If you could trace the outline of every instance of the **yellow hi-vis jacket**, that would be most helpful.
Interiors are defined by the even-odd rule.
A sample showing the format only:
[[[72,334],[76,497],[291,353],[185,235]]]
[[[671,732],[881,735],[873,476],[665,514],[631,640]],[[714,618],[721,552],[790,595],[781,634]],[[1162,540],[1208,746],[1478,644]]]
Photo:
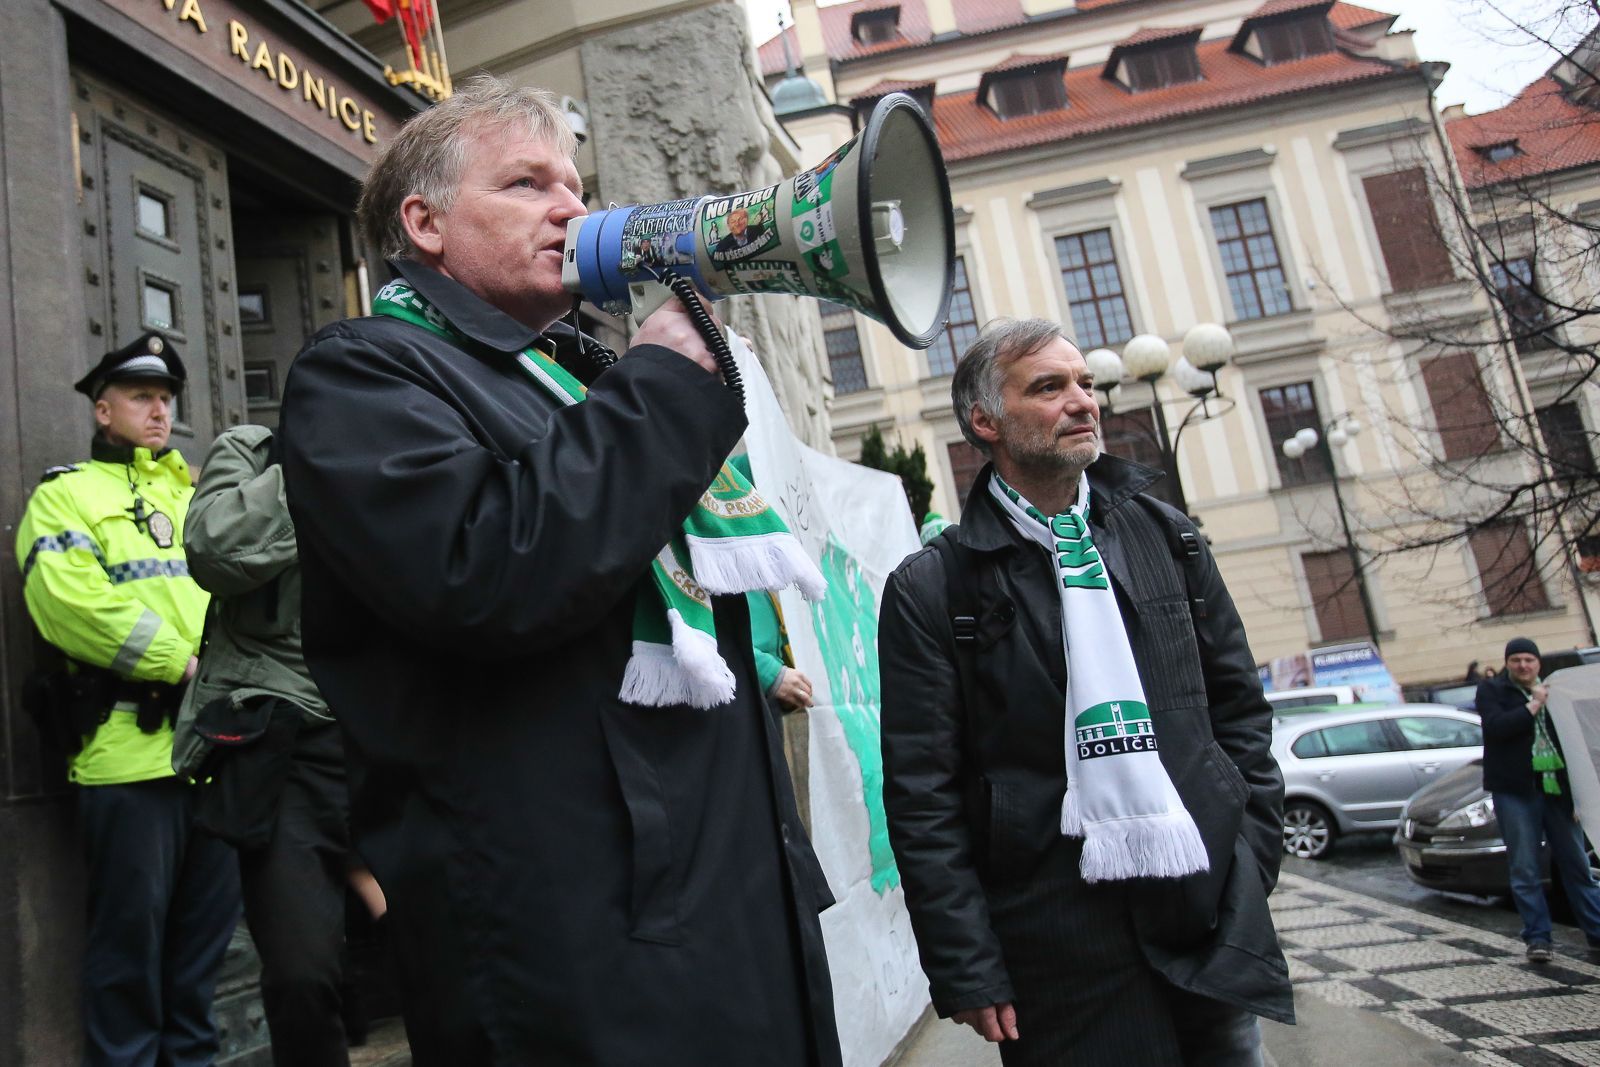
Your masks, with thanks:
[[[175,449],[153,455],[148,449],[111,445],[96,437],[90,462],[53,469],[33,492],[18,531],[16,546],[27,608],[44,638],[75,660],[140,681],[180,682],[190,657],[198,652],[209,596],[189,576],[183,545],[183,526],[193,489],[188,465]],[[172,727],[168,723],[149,735],[138,728],[134,706],[119,703],[70,764],[68,778],[82,785],[118,784],[171,776]],[[134,522],[135,497],[143,499],[144,528]]]

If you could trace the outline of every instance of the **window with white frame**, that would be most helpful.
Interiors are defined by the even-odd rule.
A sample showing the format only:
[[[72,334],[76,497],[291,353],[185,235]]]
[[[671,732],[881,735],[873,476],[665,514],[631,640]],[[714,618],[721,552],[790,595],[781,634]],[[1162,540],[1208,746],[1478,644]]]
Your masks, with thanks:
[[[1211,207],[1210,212],[1219,254],[1236,319],[1245,320],[1285,313],[1293,309],[1283,262],[1280,257],[1265,197],[1242,202]]]
[[[864,391],[868,386],[860,340],[853,312],[848,308],[824,301],[821,305],[821,316],[826,351],[829,359],[835,395],[843,395]]]
[[[957,255],[954,260],[952,292],[948,320],[944,328],[927,351],[929,374],[934,377],[953,374],[959,358],[977,337],[979,332],[974,301],[963,256]]]
[[[1534,262],[1531,257],[1517,257],[1489,263],[1490,275],[1499,301],[1509,320],[1516,350],[1521,354],[1552,346],[1555,342],[1548,329],[1551,309],[1539,290],[1535,277]]]
[[[1127,300],[1110,230],[1106,228],[1055,238],[1055,246],[1073,323],[1074,339],[1082,350],[1121,344],[1133,335]]]

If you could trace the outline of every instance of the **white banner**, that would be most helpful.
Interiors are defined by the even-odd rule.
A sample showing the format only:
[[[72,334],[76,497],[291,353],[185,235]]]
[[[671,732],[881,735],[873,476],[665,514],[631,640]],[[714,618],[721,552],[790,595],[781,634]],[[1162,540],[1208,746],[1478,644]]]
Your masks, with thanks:
[[[1546,706],[1559,738],[1579,818],[1590,841],[1600,847],[1600,663],[1559,670],[1548,679],[1549,694]]]
[[[883,817],[877,655],[877,610],[887,575],[920,544],[899,477],[829,457],[800,443],[792,434],[763,369],[747,345],[734,336],[733,347],[744,382],[749,427],[745,438],[756,486],[771,501],[829,580],[829,594],[821,604],[807,604],[793,588],[779,596],[795,663],[812,680],[815,705],[809,716],[810,815],[813,842],[838,903],[822,915],[845,1067],[879,1067],[930,1003]]]

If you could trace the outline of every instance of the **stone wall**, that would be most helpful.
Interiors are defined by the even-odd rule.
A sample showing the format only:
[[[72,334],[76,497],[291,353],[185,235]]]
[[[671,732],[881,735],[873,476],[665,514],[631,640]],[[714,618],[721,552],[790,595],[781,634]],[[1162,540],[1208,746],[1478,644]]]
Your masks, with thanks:
[[[728,193],[775,184],[799,168],[772,112],[755,69],[745,12],[739,4],[727,0],[685,12],[668,13],[585,39],[580,50],[599,184],[597,205],[652,202],[711,193]],[[719,302],[717,311],[758,353],[795,433],[806,445],[833,453],[825,396],[822,336],[817,302],[780,296],[738,297]]]

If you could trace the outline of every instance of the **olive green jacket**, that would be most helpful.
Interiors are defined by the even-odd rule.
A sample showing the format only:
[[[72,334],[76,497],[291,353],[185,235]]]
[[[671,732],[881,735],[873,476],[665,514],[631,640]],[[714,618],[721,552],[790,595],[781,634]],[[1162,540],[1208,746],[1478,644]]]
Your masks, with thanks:
[[[192,775],[206,750],[193,731],[196,711],[218,697],[268,695],[290,700],[302,708],[308,721],[328,722],[332,717],[305,664],[301,643],[301,580],[294,526],[286,504],[282,467],[268,461],[273,431],[261,426],[245,425],[228,430],[217,438],[206,458],[183,533],[191,576],[214,597],[205,646],[196,676],[180,709],[172,765],[180,775]]]

